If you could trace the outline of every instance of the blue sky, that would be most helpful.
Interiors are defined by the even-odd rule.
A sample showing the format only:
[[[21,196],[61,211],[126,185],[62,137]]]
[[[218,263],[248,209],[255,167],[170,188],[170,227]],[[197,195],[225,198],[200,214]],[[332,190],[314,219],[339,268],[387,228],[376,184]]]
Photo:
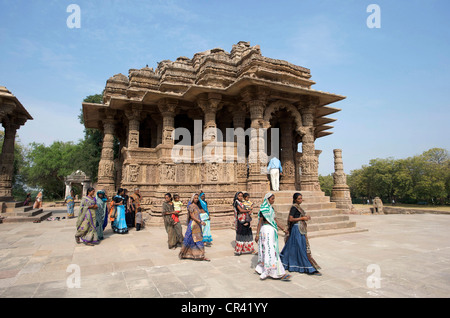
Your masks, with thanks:
[[[316,140],[316,148],[323,151],[319,159],[319,173],[323,175],[333,172],[333,149],[342,148],[345,173],[369,163],[369,159],[393,157],[397,159],[417,155],[433,147],[450,149],[450,2],[446,0],[368,0],[225,1],[205,0],[161,1],[127,1],[121,0],[72,1],[52,0],[16,1],[0,0],[0,85],[6,86],[22,103],[34,118],[18,131],[20,142],[26,145],[33,141],[49,145],[56,140],[76,142],[83,137],[83,128],[78,121],[82,99],[88,95],[101,93],[108,78],[118,73],[127,75],[130,68],[156,67],[158,62],[166,59],[173,60],[180,56],[192,58],[195,53],[219,47],[229,52],[237,41],[248,41],[253,45],[259,45],[264,56],[288,61],[311,69],[312,78],[317,84],[312,88],[347,96],[347,100],[332,105],[343,110],[329,117],[338,119],[333,124],[333,135]],[[381,28],[368,29],[366,21],[370,14],[366,10],[371,3],[379,5],[381,12]],[[81,28],[68,29],[66,22],[70,14],[66,10],[71,3],[79,5],[81,12]]]

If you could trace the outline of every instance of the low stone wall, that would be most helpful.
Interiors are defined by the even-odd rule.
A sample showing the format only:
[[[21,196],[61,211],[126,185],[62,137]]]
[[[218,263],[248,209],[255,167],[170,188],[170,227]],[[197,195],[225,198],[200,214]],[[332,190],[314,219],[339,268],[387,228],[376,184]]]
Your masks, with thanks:
[[[445,214],[450,215],[450,211],[434,210],[426,209],[410,208],[394,207],[390,207],[384,206],[384,213],[387,214],[423,214],[427,213],[436,214]]]

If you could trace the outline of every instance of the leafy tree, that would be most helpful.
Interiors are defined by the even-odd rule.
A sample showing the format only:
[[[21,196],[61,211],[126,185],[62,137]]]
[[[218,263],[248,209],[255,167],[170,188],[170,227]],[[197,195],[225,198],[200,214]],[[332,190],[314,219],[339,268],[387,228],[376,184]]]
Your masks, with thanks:
[[[325,176],[319,175],[319,181],[321,189],[325,194],[327,196],[331,196],[332,190],[334,183],[333,177],[332,174],[330,174]]]
[[[369,165],[364,165],[361,169],[353,170],[348,178],[348,182],[353,198],[378,196],[386,200],[395,198],[399,201],[409,203],[424,201],[431,203],[443,203],[449,198],[450,192],[450,157],[447,150],[440,148],[433,148],[419,155],[411,157],[405,159],[395,160],[391,158],[370,160]]]
[[[27,183],[29,186],[43,189],[45,198],[52,199],[58,199],[63,198],[65,189],[64,182],[64,178],[71,173],[79,168],[78,163],[77,156],[80,146],[72,143],[74,142],[65,142],[57,141],[48,147],[43,144],[35,143],[30,143],[30,150],[27,155],[28,165],[24,168],[27,179]]]

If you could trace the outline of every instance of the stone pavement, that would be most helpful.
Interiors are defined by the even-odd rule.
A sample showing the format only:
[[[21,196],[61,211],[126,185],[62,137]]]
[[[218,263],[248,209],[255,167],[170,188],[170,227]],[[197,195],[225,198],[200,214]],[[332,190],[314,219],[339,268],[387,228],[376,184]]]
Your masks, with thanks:
[[[450,217],[446,215],[403,215],[351,215],[350,219],[369,231],[333,236],[311,238],[310,242],[313,255],[322,268],[323,277],[294,273],[290,282],[268,279],[262,282],[254,271],[257,256],[245,255],[237,257],[233,255],[234,231],[230,229],[212,230],[214,245],[205,249],[212,262],[204,262],[178,259],[178,250],[167,250],[167,238],[164,228],[149,227],[138,232],[133,229],[126,235],[113,234],[109,225],[106,231],[106,237],[99,246],[89,247],[74,242],[75,220],[45,221],[41,223],[0,224],[0,298],[74,297],[141,298],[173,297],[198,298],[271,298],[316,297],[384,298],[397,297],[450,297]],[[65,211],[55,208],[52,216],[65,216]],[[74,288],[78,272],[80,288]],[[280,249],[284,246],[283,238],[280,234]]]

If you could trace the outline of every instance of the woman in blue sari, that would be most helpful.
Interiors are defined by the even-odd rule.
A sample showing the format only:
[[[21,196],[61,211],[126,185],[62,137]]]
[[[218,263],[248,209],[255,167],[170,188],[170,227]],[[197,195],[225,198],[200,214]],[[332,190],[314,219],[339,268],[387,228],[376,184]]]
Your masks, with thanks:
[[[205,222],[205,226],[202,227],[203,239],[204,244],[205,242],[205,246],[211,246],[213,240],[211,235],[210,222],[210,214],[208,210],[207,202],[205,200],[205,194],[206,193],[202,192],[199,196],[199,200],[201,209],[202,209],[200,215],[202,221]]]
[[[128,233],[128,228],[126,223],[125,212],[125,207],[124,205],[125,199],[123,196],[125,191],[121,188],[119,188],[117,194],[113,198],[115,208],[115,212],[114,221],[112,222],[112,226],[113,230],[115,233],[124,234]]]
[[[75,217],[74,215],[75,197],[74,190],[70,190],[70,194],[66,197],[64,203],[67,203],[67,210],[68,218],[70,219]]]
[[[200,217],[200,206],[198,194],[193,194],[193,195],[188,206],[187,223],[187,228],[186,230],[182,248],[179,254],[179,259],[188,259],[208,261],[210,260],[205,256],[205,251],[202,234],[202,226],[205,226],[205,222],[202,221]]]
[[[293,204],[290,211],[288,219],[289,235],[285,245],[280,255],[282,263],[285,269],[291,272],[297,272],[318,275],[322,275],[319,271],[320,267],[315,261],[311,255],[310,248],[307,236],[307,226],[306,221],[311,219],[300,206],[302,202],[302,195],[296,192],[293,196]]]

